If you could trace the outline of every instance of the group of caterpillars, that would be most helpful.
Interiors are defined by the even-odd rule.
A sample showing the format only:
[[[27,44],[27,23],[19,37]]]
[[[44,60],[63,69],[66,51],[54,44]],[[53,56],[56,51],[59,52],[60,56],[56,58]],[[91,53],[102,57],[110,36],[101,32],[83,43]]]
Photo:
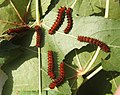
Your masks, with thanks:
[[[66,13],[67,16],[67,22],[68,20],[66,28],[64,29],[64,33],[67,34],[69,33],[72,28],[73,24],[72,15],[72,9],[70,8],[62,7],[58,9],[58,14],[56,19],[52,26],[49,30],[48,33],[52,35],[55,34],[55,33],[59,28],[62,24],[64,20],[65,16]],[[51,79],[53,79],[52,83],[50,83],[49,87],[51,88],[49,89],[54,89],[55,87],[56,86],[57,86],[64,81],[65,76],[64,67],[64,62],[61,62],[60,67],[59,73],[59,77],[56,79],[55,80],[54,68],[54,64],[53,53],[52,51],[48,51],[48,75],[49,75]],[[100,47],[103,51],[107,53],[108,52],[110,52],[110,50],[109,46],[108,46],[103,42],[93,38],[81,36],[78,36],[77,40],[81,42],[87,42],[91,44],[94,44]]]
[[[58,14],[56,20],[52,26],[50,30],[49,28],[49,32],[48,30],[49,34],[55,34],[55,30],[56,32],[60,26],[61,26],[64,21],[65,15],[66,13],[67,18],[67,22],[68,20],[66,28],[64,29],[64,33],[67,33],[65,34],[69,33],[69,32],[72,28],[73,24],[72,15],[72,9],[70,8],[67,9],[66,7],[62,7],[58,9]]]
[[[49,28],[48,33],[51,35],[55,34],[55,33],[59,28],[64,21],[65,15],[67,16],[67,22],[68,20],[66,28],[64,29],[64,33],[67,34],[69,33],[73,26],[72,13],[73,10],[70,8],[62,7],[58,9],[58,14],[56,19],[54,23],[50,29]],[[61,62],[60,65],[59,75],[58,78],[55,79],[54,68],[54,64],[53,53],[50,49],[48,52],[48,75],[51,76],[49,77],[53,79],[52,83],[50,83],[49,87],[51,88],[49,89],[53,89],[56,87],[54,86],[58,86],[62,81],[63,83],[65,75],[64,72],[64,62]],[[78,36],[77,40],[81,42],[85,42],[99,46],[103,51],[107,53],[108,52],[110,52],[110,49],[108,45],[107,45],[103,42],[93,38],[81,36]],[[26,25],[26,26],[21,27],[12,29],[8,29],[7,32],[8,35],[11,35],[15,33],[21,33],[27,31],[29,31],[31,28],[30,27]],[[36,25],[35,27],[36,35],[37,33],[36,38],[36,47],[40,47],[41,45],[41,40],[42,34],[41,36],[42,31],[40,26]]]
[[[72,28],[73,24],[72,15],[72,9],[70,8],[67,9],[66,7],[62,7],[58,9],[58,14],[56,20],[52,26],[48,31],[48,33],[52,35],[56,33],[54,32],[57,31],[60,26],[63,22],[65,17],[65,13],[66,13],[68,22],[66,28],[64,29],[64,33],[67,33],[65,34],[69,33],[69,32]],[[101,49],[105,52],[110,52],[110,50],[109,46],[108,46],[103,42],[93,38],[81,36],[78,36],[77,40],[81,42],[86,42],[92,44],[96,44],[94,45],[100,46]],[[7,34],[10,35],[16,33],[20,33],[30,30],[30,27],[26,25],[18,28],[10,29],[7,30]],[[36,41],[37,39],[36,44],[37,45],[35,46],[40,47],[41,41],[41,36],[42,28],[41,30],[40,26],[36,25],[35,28],[37,36]]]
[[[9,35],[15,35],[21,33],[23,33],[30,30],[31,29],[28,25],[24,25],[24,26],[16,28],[9,29],[5,32]],[[42,37],[41,33],[42,35],[42,30],[39,25],[36,25],[34,28],[36,32],[36,47],[40,47],[41,45],[41,35]]]
[[[48,51],[48,75],[49,75],[52,80],[53,78],[53,80],[50,84],[50,86],[49,84],[50,89],[54,89],[55,87],[56,86],[57,86],[63,82],[64,80],[65,75],[64,70],[64,65],[65,65],[63,61],[60,63],[59,75],[55,80],[54,66],[54,62],[53,51],[49,50],[51,51]]]

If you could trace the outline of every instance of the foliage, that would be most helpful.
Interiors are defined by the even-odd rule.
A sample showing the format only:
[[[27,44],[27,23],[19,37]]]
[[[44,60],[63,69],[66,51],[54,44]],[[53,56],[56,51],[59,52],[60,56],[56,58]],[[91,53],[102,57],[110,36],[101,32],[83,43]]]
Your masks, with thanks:
[[[37,49],[35,46],[35,40],[36,42],[34,28],[36,17],[36,4],[35,0],[28,0],[24,1],[20,0],[21,1],[15,0],[0,0],[0,14],[1,12],[0,19],[0,42],[1,40],[0,49],[0,64],[2,65],[1,69],[7,74],[8,78],[5,84],[3,89],[2,93],[5,95],[37,95],[39,91],[38,90],[39,75],[38,71],[41,69],[42,71],[42,79],[39,81],[42,81],[42,95],[69,95],[73,94],[82,95],[113,95],[116,89],[119,84],[120,78],[120,63],[119,65],[120,48],[119,39],[120,35],[119,30],[120,32],[120,11],[119,0],[110,0],[110,4],[108,18],[104,18],[105,12],[106,1],[104,0],[50,0],[41,0],[39,4],[41,9],[39,9],[40,13],[42,29],[43,30],[42,35],[42,44],[40,52],[41,55],[40,60],[37,55]],[[47,61],[48,63],[47,54],[48,49],[54,51],[55,72],[58,77],[59,65],[61,61],[65,60],[65,81],[59,86],[51,90],[49,87],[50,82],[52,81],[47,74]],[[54,22],[55,21],[58,9],[60,6],[73,7],[73,11],[72,15],[73,19],[73,27],[69,34],[64,34],[63,30],[64,30],[67,24],[67,20],[65,20],[59,30],[53,35],[49,35],[48,31]],[[78,41],[77,38],[78,35],[80,35],[94,38],[104,42],[109,46],[111,51],[110,53],[106,53],[101,50],[98,52],[98,47],[97,46]],[[20,33],[16,39],[14,39],[9,35],[6,34],[6,30],[11,28],[20,27],[24,21],[27,25],[31,26],[31,30],[22,35]],[[104,69],[91,79],[87,78],[96,71],[100,66]],[[39,69],[38,59],[40,61],[42,68]],[[98,54],[96,60],[93,59],[95,55],[97,51]],[[88,65],[94,60],[92,66]],[[6,76],[3,77],[6,79]]]

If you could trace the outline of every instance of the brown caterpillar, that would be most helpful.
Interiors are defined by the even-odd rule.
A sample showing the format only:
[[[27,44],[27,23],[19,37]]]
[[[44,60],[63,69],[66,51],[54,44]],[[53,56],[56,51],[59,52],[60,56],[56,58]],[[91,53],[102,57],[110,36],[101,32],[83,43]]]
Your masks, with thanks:
[[[41,45],[41,38],[42,34],[41,36],[42,32],[42,28],[41,30],[40,26],[36,25],[35,27],[36,35],[36,47],[40,47]]]
[[[56,20],[52,26],[51,29],[48,30],[49,34],[54,34],[55,32],[61,25],[62,24],[65,17],[65,13],[66,7],[62,7],[58,9],[58,14]]]
[[[73,9],[69,8],[65,11],[67,16],[67,22],[68,20],[66,28],[65,27],[64,32],[65,34],[69,33],[69,32],[72,28],[73,24],[72,15],[72,10]]]
[[[65,75],[64,68],[64,62],[61,62],[60,65],[59,75],[58,78],[53,81],[52,80],[52,84],[51,82],[49,86],[51,88],[49,89],[54,89],[56,85],[57,86],[60,85],[64,80]]]
[[[31,29],[30,28],[29,26],[22,26],[22,27],[10,29],[6,31],[8,35],[15,33],[20,33],[25,32]]]
[[[53,52],[52,51],[48,51],[48,74],[50,77],[50,78],[54,79],[55,78],[54,69],[54,63]]]
[[[100,47],[103,51],[107,53],[108,52],[110,52],[110,50],[109,46],[108,46],[103,42],[93,38],[81,36],[78,36],[77,40],[81,42],[87,42],[91,44],[94,44]]]

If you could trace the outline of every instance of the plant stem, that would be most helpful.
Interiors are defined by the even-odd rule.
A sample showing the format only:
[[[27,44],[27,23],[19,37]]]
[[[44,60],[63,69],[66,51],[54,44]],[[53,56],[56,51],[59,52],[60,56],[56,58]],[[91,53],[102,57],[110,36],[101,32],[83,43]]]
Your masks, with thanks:
[[[41,60],[41,49],[42,48],[38,47],[38,61],[39,67],[38,65],[39,75],[39,82],[38,80],[39,84],[39,95],[42,95],[42,74],[41,70],[42,66],[41,63],[42,65]],[[39,5],[40,1],[38,0],[36,0],[36,25],[40,25],[40,18]]]
[[[98,72],[102,70],[104,68],[101,66],[99,67],[89,75],[86,77],[86,80],[88,80],[98,73]]]
[[[39,73],[39,78],[38,83],[39,81],[39,95],[42,95],[42,76],[41,67],[42,69],[41,64],[41,60],[40,62],[41,58],[41,54],[40,47],[38,47],[38,61],[39,67],[38,65]]]
[[[75,0],[71,7],[73,9],[77,1],[78,0]]]
[[[77,70],[73,67],[65,63],[65,65],[74,70],[75,71]]]
[[[11,5],[14,9],[17,15],[23,24],[25,24],[24,20],[23,20],[18,11],[11,0],[9,0],[9,1]]]
[[[96,60],[100,50],[100,47],[98,47],[96,51],[94,56],[93,57],[91,61],[87,67],[84,72],[85,72],[85,73],[89,71],[89,70],[92,66],[95,61]]]
[[[11,21],[0,20],[0,22],[9,24],[19,26],[24,26],[20,23],[10,22]]]
[[[105,16],[103,17],[108,18],[109,10],[109,0],[106,0],[106,4],[105,15]]]
[[[79,68],[79,70],[82,70],[83,68],[81,63],[80,62],[80,61],[78,57],[77,50],[75,49],[76,58]]]
[[[40,23],[40,18],[39,5],[39,0],[36,0],[36,21],[38,26]]]
[[[88,66],[83,73],[84,74],[89,70],[97,57],[99,53],[100,49],[99,47],[98,47],[96,52],[93,58]],[[86,79],[88,80],[89,79],[99,72],[101,70],[102,70],[103,67],[101,66],[97,68],[93,73],[88,76],[87,77]],[[108,18],[109,12],[109,0],[106,0],[106,3],[105,16],[103,17]]]
[[[111,71],[110,74],[112,78],[112,80],[114,84],[116,89],[118,88],[118,85],[116,81],[114,76],[113,75]]]
[[[78,72],[79,77],[80,76],[86,74],[90,69],[94,63],[97,58],[98,55],[100,50],[100,47],[98,47],[92,59],[89,64],[85,69],[86,70],[81,71],[83,72]]]

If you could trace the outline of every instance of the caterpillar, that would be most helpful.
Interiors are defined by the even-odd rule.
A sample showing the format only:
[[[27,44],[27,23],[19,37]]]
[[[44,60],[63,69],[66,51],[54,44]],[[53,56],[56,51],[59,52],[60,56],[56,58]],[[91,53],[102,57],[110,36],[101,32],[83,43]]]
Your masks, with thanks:
[[[109,46],[108,46],[103,42],[93,38],[81,36],[78,36],[77,40],[81,42],[87,42],[91,44],[94,44],[100,47],[103,51],[107,53],[108,52],[110,52],[110,50]]]
[[[61,75],[63,79],[64,77],[64,62],[61,62],[60,67],[60,71],[59,69],[60,77]]]
[[[40,26],[36,25],[35,27],[36,35],[36,47],[40,47],[41,45],[41,38],[42,34],[41,36],[42,32],[42,28],[41,30]]]
[[[72,28],[73,24],[72,15],[72,10],[73,9],[69,8],[65,11],[67,16],[67,22],[68,20],[66,28],[65,27],[64,32],[65,34],[69,33],[69,32]]]
[[[64,62],[61,62],[60,64],[60,68],[59,73],[60,73],[57,79],[56,79],[50,83],[49,87],[50,89],[54,89],[56,85],[57,86],[60,85],[64,80],[65,75],[64,72]]]
[[[8,35],[15,33],[19,33],[24,32],[30,30],[30,27],[28,26],[22,26],[22,27],[10,29],[6,31]]]
[[[48,51],[48,74],[50,77],[50,78],[54,79],[55,78],[54,69],[54,63],[53,52],[52,51]]]
[[[48,30],[49,34],[54,34],[56,32],[54,31],[58,31],[57,30],[61,25],[62,24],[65,17],[65,13],[66,7],[62,7],[58,9],[58,14],[56,20],[52,26],[51,29]]]

